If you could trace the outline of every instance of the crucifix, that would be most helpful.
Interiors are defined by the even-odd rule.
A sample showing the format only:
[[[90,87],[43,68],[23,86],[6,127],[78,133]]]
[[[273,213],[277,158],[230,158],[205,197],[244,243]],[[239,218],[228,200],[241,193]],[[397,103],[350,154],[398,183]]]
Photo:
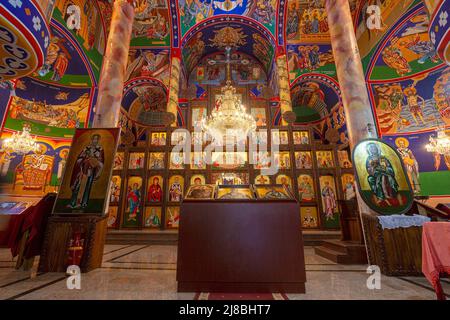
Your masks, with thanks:
[[[240,60],[236,59],[233,60],[231,57],[231,50],[232,50],[231,46],[226,46],[225,49],[225,60],[220,60],[210,59],[208,60],[208,64],[212,66],[219,65],[226,65],[226,82],[227,84],[231,84],[231,64],[249,65],[249,61],[248,59],[244,59]]]

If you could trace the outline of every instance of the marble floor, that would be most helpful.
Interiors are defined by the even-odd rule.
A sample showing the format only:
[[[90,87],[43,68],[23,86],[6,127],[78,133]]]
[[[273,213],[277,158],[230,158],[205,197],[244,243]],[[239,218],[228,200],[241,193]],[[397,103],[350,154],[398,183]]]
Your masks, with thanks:
[[[82,274],[81,283],[81,290],[68,290],[66,284],[66,275],[61,273],[37,273],[37,262],[30,272],[18,271],[14,269],[15,262],[7,249],[0,249],[0,299],[129,299],[133,300],[144,299],[178,299],[189,300],[194,299],[197,293],[176,293],[176,247],[159,245],[107,245],[104,249],[103,267],[86,274]],[[393,277],[381,276],[381,290],[369,290],[366,284],[368,276],[365,265],[357,265],[347,266],[336,264],[314,254],[313,247],[306,247],[305,253],[307,277],[306,294],[287,294],[288,298],[293,300],[342,299],[392,299],[431,300],[435,299],[435,295],[430,285],[425,278],[417,277]],[[450,299],[450,282],[447,278],[441,281],[446,294]]]

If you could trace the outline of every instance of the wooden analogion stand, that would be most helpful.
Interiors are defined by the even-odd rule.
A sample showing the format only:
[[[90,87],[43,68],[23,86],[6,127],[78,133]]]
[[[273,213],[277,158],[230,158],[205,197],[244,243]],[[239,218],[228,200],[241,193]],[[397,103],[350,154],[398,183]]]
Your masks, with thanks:
[[[295,200],[272,201],[258,200],[210,200],[204,201],[184,200],[181,207],[179,234],[177,272],[178,292],[264,292],[305,293],[305,285],[306,281],[303,242],[300,226],[299,205]]]

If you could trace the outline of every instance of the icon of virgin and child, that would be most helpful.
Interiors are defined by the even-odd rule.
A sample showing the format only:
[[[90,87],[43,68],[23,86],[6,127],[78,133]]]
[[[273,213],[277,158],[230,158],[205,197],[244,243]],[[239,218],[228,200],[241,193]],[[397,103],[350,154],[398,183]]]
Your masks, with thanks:
[[[103,171],[105,155],[104,154],[104,150],[101,144],[101,138],[99,134],[93,134],[89,143],[79,154],[77,158],[72,172],[70,186],[72,193],[71,199],[69,205],[66,207],[73,209],[84,209],[88,207],[91,193],[93,186],[100,177]]]

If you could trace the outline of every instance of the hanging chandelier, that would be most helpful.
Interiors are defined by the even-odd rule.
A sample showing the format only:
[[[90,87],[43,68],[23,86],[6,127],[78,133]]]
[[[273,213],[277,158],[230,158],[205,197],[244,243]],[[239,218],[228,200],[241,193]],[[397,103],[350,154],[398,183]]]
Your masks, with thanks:
[[[201,125],[201,129],[212,137],[216,142],[231,141],[238,143],[246,139],[249,133],[256,131],[256,122],[253,116],[247,112],[245,108],[241,103],[236,91],[236,87],[232,86],[230,65],[231,61],[230,55],[231,47],[226,47],[226,58],[225,62],[227,67],[227,78],[225,86],[223,86],[221,90],[222,94],[213,109],[210,116],[202,120]]]
[[[427,151],[427,152],[436,153],[443,155],[450,155],[450,137],[446,134],[445,129],[446,128],[441,128],[437,129],[437,137],[430,136],[429,143],[425,146]]]
[[[11,153],[15,153],[19,155],[23,155],[30,152],[34,152],[40,147],[36,142],[36,138],[30,135],[30,130],[31,130],[28,126],[24,126],[23,131],[19,133],[14,133],[11,137],[6,139],[3,141],[2,150]]]

